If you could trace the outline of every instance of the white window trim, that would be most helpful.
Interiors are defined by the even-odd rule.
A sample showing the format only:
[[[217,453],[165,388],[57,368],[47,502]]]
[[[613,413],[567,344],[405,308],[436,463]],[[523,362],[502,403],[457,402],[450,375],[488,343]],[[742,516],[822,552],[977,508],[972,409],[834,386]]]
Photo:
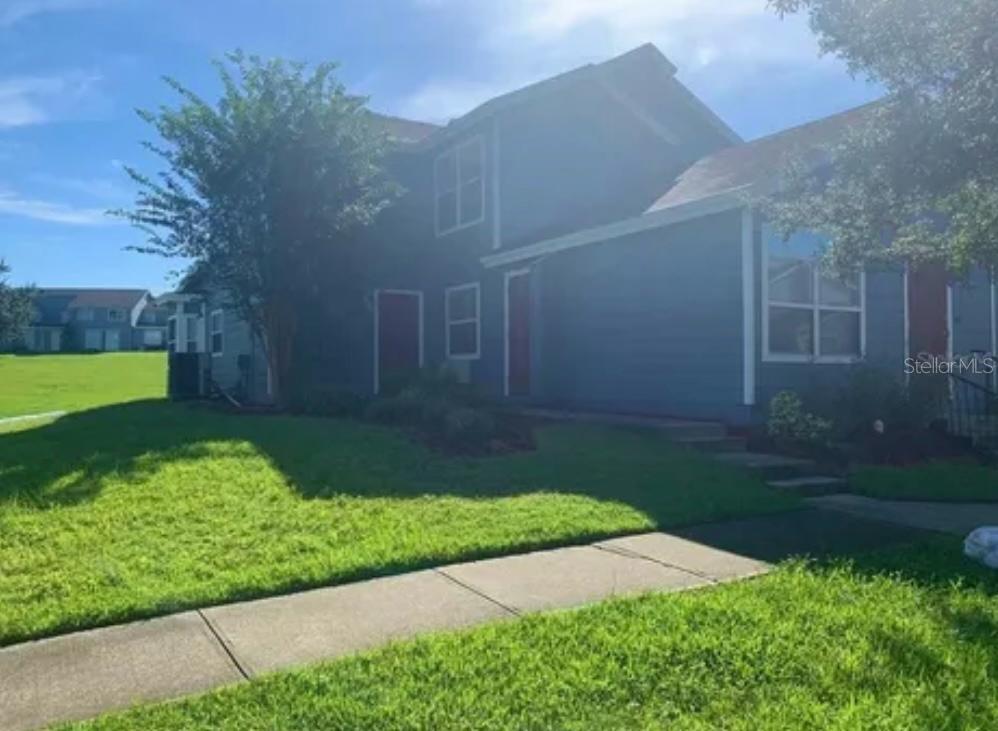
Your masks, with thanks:
[[[856,306],[824,305],[820,303],[820,284],[821,274],[819,265],[812,267],[812,282],[814,301],[809,304],[774,301],[769,300],[769,243],[764,235],[762,243],[762,258],[761,273],[763,312],[762,325],[763,352],[762,361],[768,363],[825,364],[852,364],[865,362],[867,347],[866,298],[866,272],[861,270],[859,284],[860,304]],[[770,352],[770,310],[773,306],[788,309],[799,309],[811,311],[813,319],[813,332],[815,355],[798,354],[774,353]],[[858,313],[860,317],[860,356],[824,356],[820,354],[821,333],[820,326],[820,314],[829,311]]]
[[[424,350],[424,303],[423,292],[419,290],[393,289],[374,289],[373,315],[373,393],[377,396],[380,392],[380,350],[379,346],[380,332],[380,294],[392,294],[416,296],[418,300],[419,363],[420,368],[425,367]]]
[[[224,311],[221,309],[215,309],[209,313],[209,341],[208,345],[212,358],[224,356]],[[221,336],[221,347],[217,353],[214,349],[214,337],[216,334]],[[218,314],[219,322],[219,330],[214,330],[214,318]]]
[[[481,358],[481,306],[480,283],[474,282],[445,288],[445,350],[447,358],[453,360],[476,360]],[[453,354],[451,348],[451,327],[465,324],[475,323],[475,352],[463,354]],[[451,311],[450,298],[453,293],[474,289],[475,317],[455,320],[451,318]]]
[[[475,135],[464,141],[445,150],[436,156],[433,163],[434,185],[433,203],[434,207],[434,224],[436,236],[440,237],[467,228],[481,224],[485,218],[485,169],[486,161],[484,140],[482,135]],[[480,159],[480,164],[479,186],[481,198],[480,214],[477,219],[469,221],[460,221],[461,203],[460,150],[473,145],[478,147]],[[440,229],[438,201],[441,195],[440,184],[438,173],[439,161],[449,155],[453,155],[455,160],[455,181],[456,185],[455,194],[455,225],[446,229]]]

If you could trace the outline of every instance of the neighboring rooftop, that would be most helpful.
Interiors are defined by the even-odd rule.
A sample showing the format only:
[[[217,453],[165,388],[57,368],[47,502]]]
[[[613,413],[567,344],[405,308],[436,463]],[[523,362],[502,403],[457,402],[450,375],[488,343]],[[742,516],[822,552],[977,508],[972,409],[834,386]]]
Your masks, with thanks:
[[[374,119],[386,132],[400,141],[409,143],[421,141],[440,128],[438,125],[427,122],[412,120],[396,116],[389,115],[376,112],[371,112]]]
[[[41,298],[62,299],[66,308],[93,307],[126,308],[134,307],[149,291],[142,289],[112,289],[90,288],[40,288],[35,291],[35,296]]]

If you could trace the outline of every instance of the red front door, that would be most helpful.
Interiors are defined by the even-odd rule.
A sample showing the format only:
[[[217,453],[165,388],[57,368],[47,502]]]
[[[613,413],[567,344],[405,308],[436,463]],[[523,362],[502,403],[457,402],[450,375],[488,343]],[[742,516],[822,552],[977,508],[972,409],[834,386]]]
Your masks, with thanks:
[[[948,355],[949,332],[948,291],[949,278],[945,267],[940,264],[922,264],[909,270],[908,292],[909,318],[909,356],[917,357],[921,354],[943,357]]]
[[[508,275],[507,282],[507,393],[511,396],[526,396],[530,394],[530,280],[527,272]]]
[[[379,291],[377,295],[377,379],[376,383],[378,390],[421,367],[421,296],[419,292]]]

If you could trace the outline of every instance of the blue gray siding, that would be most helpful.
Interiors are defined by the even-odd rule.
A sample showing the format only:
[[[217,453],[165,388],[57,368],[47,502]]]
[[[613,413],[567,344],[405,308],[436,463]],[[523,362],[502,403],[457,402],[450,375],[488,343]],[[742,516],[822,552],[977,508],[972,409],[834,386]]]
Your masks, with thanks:
[[[533,266],[533,384],[535,401],[571,408],[737,420],[744,418],[742,399],[741,225],[739,212],[731,212],[555,255]]]

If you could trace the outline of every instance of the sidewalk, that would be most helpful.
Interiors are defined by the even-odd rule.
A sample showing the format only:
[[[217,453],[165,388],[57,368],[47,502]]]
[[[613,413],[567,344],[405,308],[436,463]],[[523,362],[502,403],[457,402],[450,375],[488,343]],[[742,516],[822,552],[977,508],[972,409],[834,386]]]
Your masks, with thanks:
[[[965,536],[977,527],[998,525],[998,503],[956,503],[883,500],[850,494],[837,494],[808,499],[809,503],[822,509],[839,511],[845,514],[917,528]]]
[[[277,597],[207,608],[155,619],[60,636],[0,649],[0,730],[21,731],[59,722],[88,718],[141,703],[180,697],[251,679],[260,674],[344,656],[412,636],[514,618],[528,612],[574,607],[615,596],[652,591],[673,592],[742,579],[769,571],[770,563],[789,555],[864,550],[920,537],[920,531],[821,510],[811,509],[695,526],[681,530],[682,535],[651,533],[611,539],[591,544],[465,563]]]
[[[579,546],[454,565],[336,587],[182,613],[166,617],[66,635],[0,649],[0,728],[10,731],[36,728],[62,721],[81,719],[140,703],[188,695],[248,679],[258,674],[342,656],[414,635],[511,618],[525,612],[575,606],[614,596],[649,591],[676,591],[751,576],[768,570],[768,564],[660,533],[652,533]]]

